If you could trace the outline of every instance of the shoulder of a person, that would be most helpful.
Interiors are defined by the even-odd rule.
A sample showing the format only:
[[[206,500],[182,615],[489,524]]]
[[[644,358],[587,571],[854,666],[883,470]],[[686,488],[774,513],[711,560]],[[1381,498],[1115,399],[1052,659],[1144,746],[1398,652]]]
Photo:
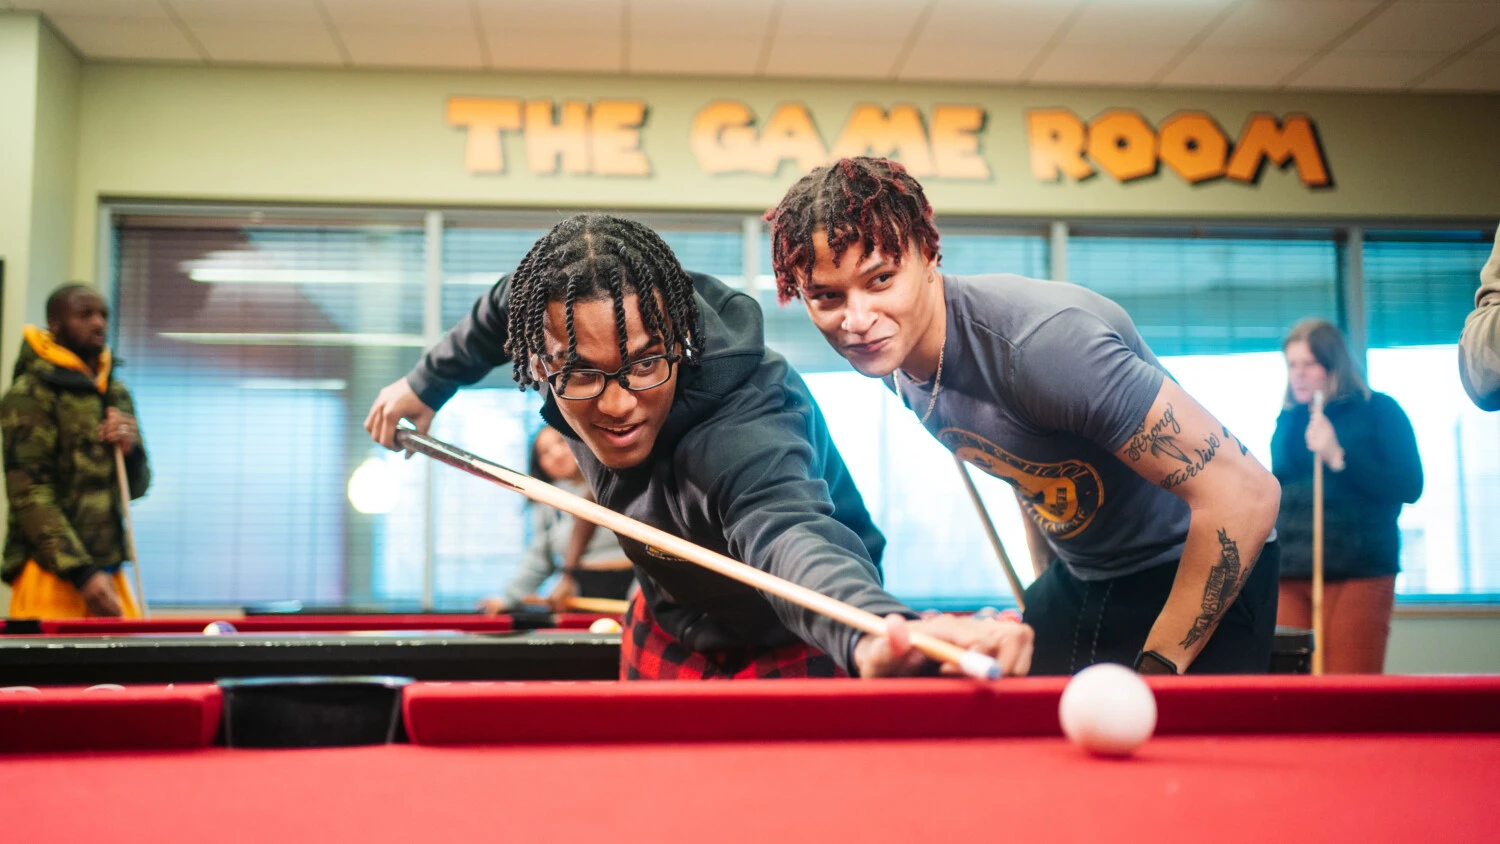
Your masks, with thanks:
[[[1375,391],[1371,391],[1368,405],[1371,411],[1383,415],[1396,415],[1405,416],[1405,412],[1395,398],[1387,394]]]
[[[15,378],[1,400],[6,403],[42,400],[48,399],[56,395],[58,389],[30,372],[25,372]]]

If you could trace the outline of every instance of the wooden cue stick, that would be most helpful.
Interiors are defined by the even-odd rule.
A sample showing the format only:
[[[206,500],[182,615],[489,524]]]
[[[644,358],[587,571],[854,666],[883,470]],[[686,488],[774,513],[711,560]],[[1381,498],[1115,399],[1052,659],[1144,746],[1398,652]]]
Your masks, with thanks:
[[[565,603],[568,609],[589,613],[596,613],[616,615],[624,615],[628,609],[628,602],[624,600],[601,598],[592,598],[575,596],[567,599]]]
[[[734,560],[524,474],[490,462],[409,428],[397,429],[394,439],[398,448],[427,455],[439,461],[510,488],[535,501],[551,506],[757,589],[845,624],[872,636],[885,636],[887,627],[881,617]],[[931,658],[956,665],[964,674],[977,679],[996,679],[1001,675],[998,663],[988,655],[964,649],[921,632],[911,632],[910,645]]]
[[[962,458],[955,454],[954,460],[969,495],[974,505],[1014,596],[1019,610],[1024,612],[1024,591],[1012,563],[1005,550],[997,531]]]
[[[1323,611],[1324,573],[1324,464],[1321,456],[1315,453],[1313,467],[1313,529],[1311,611],[1313,628],[1312,674],[1318,676],[1324,674],[1325,637]],[[1320,390],[1314,392],[1312,413],[1316,416],[1323,413],[1324,393]]]
[[[149,618],[150,614],[149,607],[142,584],[141,567],[135,543],[130,507],[130,491],[122,447],[117,443],[114,448],[114,454],[117,480],[121,496],[121,506],[125,536],[126,550],[131,564],[137,601],[143,618]]]

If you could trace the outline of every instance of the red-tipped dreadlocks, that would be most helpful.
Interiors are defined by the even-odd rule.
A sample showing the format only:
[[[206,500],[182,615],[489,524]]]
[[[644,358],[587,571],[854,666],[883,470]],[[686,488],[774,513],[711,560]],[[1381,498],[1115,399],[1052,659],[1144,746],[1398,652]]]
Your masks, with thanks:
[[[856,243],[863,243],[862,261],[876,249],[899,265],[910,241],[915,241],[925,256],[939,257],[939,235],[933,223],[933,212],[920,184],[899,163],[886,159],[862,157],[845,159],[814,170],[797,182],[765,219],[771,223],[773,268],[777,281],[778,298],[782,304],[800,296],[799,282],[809,277],[815,262],[813,233],[824,230],[836,265],[843,253]]]

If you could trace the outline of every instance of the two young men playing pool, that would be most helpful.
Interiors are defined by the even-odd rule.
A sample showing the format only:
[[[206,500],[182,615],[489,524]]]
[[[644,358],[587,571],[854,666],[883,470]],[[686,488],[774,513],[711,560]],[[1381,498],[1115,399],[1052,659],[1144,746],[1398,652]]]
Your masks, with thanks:
[[[764,348],[759,310],[752,301],[706,276],[688,275],[649,229],[608,217],[573,218],[552,231],[408,377],[381,391],[366,425],[388,447],[396,421],[406,417],[423,429],[454,390],[509,358],[521,385],[549,383],[543,415],[567,435],[601,504],[887,618],[886,636],[865,635],[627,541],[625,548],[643,576],[624,639],[625,676],[764,676],[916,673],[931,667],[905,640],[914,629],[994,656],[1007,673],[1069,673],[1097,661],[1125,662],[1145,671],[1264,672],[1274,632],[1276,569],[1272,533],[1279,495],[1275,482],[1230,433],[1168,377],[1118,306],[1081,288],[1003,275],[966,280],[939,274],[938,236],[920,186],[894,162],[856,158],[812,172],[771,213],[775,267],[783,299],[801,296],[821,333],[863,374],[884,379],[946,447],[1012,485],[1043,541],[1033,540],[1034,559],[1050,561],[1027,593],[1026,622],[946,616],[922,621],[879,587],[882,544],[805,385],[780,356]]]

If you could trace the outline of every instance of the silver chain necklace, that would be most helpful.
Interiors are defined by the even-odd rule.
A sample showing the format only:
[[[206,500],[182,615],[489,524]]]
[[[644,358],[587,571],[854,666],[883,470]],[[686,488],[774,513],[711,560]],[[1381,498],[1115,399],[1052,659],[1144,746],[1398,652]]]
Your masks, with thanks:
[[[932,414],[939,394],[941,390],[941,380],[945,347],[940,347],[939,358],[935,374],[933,391],[925,411],[919,419],[919,424],[925,425]],[[899,366],[893,373],[893,384],[904,405],[909,410],[913,410],[900,384],[902,372]]]

